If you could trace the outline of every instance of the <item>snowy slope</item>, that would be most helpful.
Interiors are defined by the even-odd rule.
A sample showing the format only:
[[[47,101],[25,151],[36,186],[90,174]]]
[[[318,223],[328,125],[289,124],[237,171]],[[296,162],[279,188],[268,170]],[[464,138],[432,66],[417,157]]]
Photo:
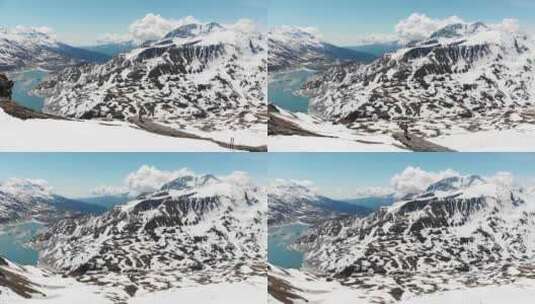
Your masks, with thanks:
[[[369,304],[359,291],[346,286],[341,285],[339,282],[322,278],[310,273],[294,269],[283,269],[269,264],[268,279],[268,290],[269,298],[268,303],[273,304],[306,303],[329,304],[347,303],[358,304]]]
[[[153,134],[139,129],[132,124],[124,122],[118,122],[114,123],[94,121],[75,121],[44,119],[21,120],[7,114],[0,108],[0,125],[2,129],[0,133],[0,151],[25,151],[40,152],[44,151],[65,152],[101,152],[105,151],[118,152],[141,152],[145,151],[156,152],[196,152],[201,151],[222,152],[230,150],[208,141],[184,138],[176,138]]]
[[[110,290],[122,294],[126,297],[126,292],[112,286],[100,286],[79,282],[72,278],[65,277],[37,267],[17,265],[0,257],[0,303],[29,304],[33,303],[54,304],[69,304],[73,303],[88,304],[114,304],[119,303],[120,299],[109,296]],[[152,303],[170,304],[175,302],[179,299],[185,303],[191,303],[196,302],[206,304],[243,303],[265,304],[267,283],[265,277],[252,277],[242,282],[215,284],[173,289],[148,294],[128,299],[127,303],[133,304]]]
[[[67,68],[51,75],[36,88],[35,92],[46,98],[44,111],[64,116],[88,119],[109,118],[119,120],[141,117],[177,128],[194,128],[205,132],[230,131],[252,129],[265,124],[267,75],[266,67],[267,55],[266,42],[263,33],[253,32],[246,32],[214,23],[203,24],[194,23],[179,27],[157,41],[146,43],[128,53],[121,54],[104,64],[90,64]]]
[[[379,132],[375,133],[370,133],[370,129],[362,130],[355,130],[350,128],[346,125],[324,120],[317,116],[304,113],[293,113],[273,105],[269,105],[270,108],[269,113],[270,118],[268,131],[269,136],[268,150],[274,152],[338,152],[347,151],[370,152],[407,152],[400,143],[390,135]]]
[[[291,69],[306,66],[306,67],[317,68],[334,64],[341,61],[348,61],[369,62],[376,58],[373,55],[353,50],[338,47],[322,41],[319,37],[309,30],[297,27],[284,26],[275,28],[268,33],[269,39],[269,60],[268,66],[270,71],[275,71]]]
[[[265,277],[265,267],[267,236],[265,217],[267,210],[264,191],[248,181],[236,181],[228,178],[220,179],[210,175],[200,176],[183,176],[164,186],[156,192],[142,195],[127,204],[119,206],[100,216],[61,221],[39,236],[35,244],[40,250],[40,263],[66,274],[76,277],[79,281],[116,286],[134,296],[141,296],[152,292],[174,288],[244,281],[251,277]]]
[[[70,46],[59,41],[50,35],[37,29],[20,27],[13,28],[15,29],[0,28],[0,71],[4,71],[15,70],[23,68],[33,68],[37,67],[52,70],[85,62],[100,62],[105,61],[108,57],[102,54],[81,49]]]
[[[315,193],[314,191],[307,187],[291,181],[275,182],[268,190],[268,198],[269,214],[268,225],[278,225],[299,222],[310,224],[319,223],[326,220],[345,215],[367,215],[371,211],[366,208],[339,201],[333,200]]]
[[[303,92],[311,96],[310,111],[324,119],[340,121],[348,124],[371,120],[370,128],[393,129],[396,125],[384,126],[378,124],[374,127],[374,122],[393,121],[399,119],[414,120],[415,128],[424,134],[433,133],[437,128],[439,134],[459,125],[467,131],[513,127],[519,123],[535,123],[535,118],[532,112],[535,87],[535,42],[532,36],[517,32],[513,33],[479,23],[450,25],[434,33],[427,39],[410,44],[369,64],[345,64],[334,67],[316,76],[305,85]]]

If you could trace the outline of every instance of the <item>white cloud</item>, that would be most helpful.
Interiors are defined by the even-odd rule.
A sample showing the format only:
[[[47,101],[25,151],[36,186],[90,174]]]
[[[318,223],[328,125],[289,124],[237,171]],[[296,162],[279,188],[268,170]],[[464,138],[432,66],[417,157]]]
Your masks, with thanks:
[[[234,172],[227,176],[220,177],[221,180],[234,184],[241,186],[251,185],[253,181],[249,174],[247,172],[239,171],[234,171]]]
[[[431,172],[425,171],[418,167],[413,167],[411,166],[406,168],[403,172],[392,177],[391,182],[392,186],[396,192],[396,196],[400,197],[407,194],[416,193],[424,191],[428,186],[445,178],[455,176],[459,176],[460,174],[454,170],[448,169],[443,171],[437,172]]]
[[[499,23],[497,24],[492,24],[491,27],[508,32],[515,33],[513,32],[518,32],[520,29],[520,24],[518,20],[510,18],[506,18]]]
[[[512,173],[506,172],[499,172],[494,175],[489,177],[485,177],[485,180],[491,183],[506,187],[513,187],[515,183],[514,177]]]
[[[126,187],[131,191],[129,192],[140,193],[154,191],[158,189],[166,183],[171,181],[181,176],[192,175],[196,174],[190,170],[186,168],[181,169],[174,171],[166,171],[157,169],[156,167],[144,165],[139,169],[135,172],[131,173],[126,177],[125,182]]]
[[[128,193],[130,192],[128,188],[124,186],[115,187],[113,186],[100,186],[92,190],[91,194],[95,196],[110,196]]]
[[[155,191],[160,188],[166,183],[171,181],[179,177],[189,175],[196,175],[194,172],[187,168],[171,171],[160,170],[153,166],[143,165],[138,170],[127,175],[123,182],[123,185],[117,186],[102,186],[95,188],[92,192],[93,195],[100,196],[129,193],[132,197],[141,193]]]
[[[159,15],[149,13],[142,18],[133,22],[129,27],[129,33],[133,39],[140,42],[143,41],[158,39],[160,38],[169,32],[183,25],[187,24],[196,23],[200,22],[193,17],[189,16],[177,20],[173,19],[167,19]]]
[[[152,192],[160,189],[163,185],[180,177],[185,176],[198,176],[200,175],[187,168],[184,168],[172,171],[161,170],[153,166],[143,165],[137,170],[128,174],[125,178],[122,185],[116,186],[102,186],[95,188],[92,192],[93,195],[98,196],[114,195],[127,193],[131,196],[135,196],[145,192]],[[228,175],[218,177],[220,180],[234,184],[244,186],[253,184],[253,180],[247,172],[239,171],[235,171]]]
[[[352,44],[357,45],[364,45],[375,44],[388,43],[397,42],[399,39],[398,35],[394,34],[368,34],[370,35],[359,37],[357,37],[355,42]]]
[[[117,34],[107,33],[102,35],[97,39],[97,43],[100,44],[117,43],[121,43],[128,42],[133,40],[133,37],[129,34]]]
[[[250,19],[249,19],[241,18],[243,19],[239,19],[236,23],[233,24],[223,25],[229,28],[244,32],[251,32],[258,31],[259,27],[257,23]]]
[[[434,32],[448,25],[456,23],[465,23],[462,19],[456,16],[452,16],[442,19],[433,19],[424,14],[414,13],[405,19],[400,21],[395,27],[395,31],[401,41],[404,43],[416,40],[424,39],[428,37]]]
[[[126,34],[107,33],[100,36],[97,42],[101,44],[108,43],[118,43],[132,41],[139,43],[149,40],[153,40],[160,39],[168,33],[184,25],[191,24],[204,24],[193,16],[187,16],[180,19],[171,19],[163,17],[158,14],[149,13],[142,18],[136,20],[131,23]],[[234,23],[223,24],[225,27],[245,32],[258,31],[260,26],[253,20],[243,18]]]
[[[360,198],[379,197],[383,197],[394,194],[395,190],[393,188],[389,187],[382,187],[376,186],[374,187],[369,187],[357,188],[353,189],[351,196],[345,198],[357,199]]]

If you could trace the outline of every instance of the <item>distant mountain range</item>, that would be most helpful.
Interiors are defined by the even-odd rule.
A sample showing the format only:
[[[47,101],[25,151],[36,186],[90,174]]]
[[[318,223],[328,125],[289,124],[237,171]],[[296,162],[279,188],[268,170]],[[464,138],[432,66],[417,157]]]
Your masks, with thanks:
[[[14,223],[22,221],[35,220],[47,223],[52,223],[60,219],[74,217],[89,214],[99,214],[105,211],[103,207],[86,203],[81,201],[69,199],[60,195],[55,194],[41,184],[35,181],[19,179],[12,179],[0,184],[0,224],[5,224]]]
[[[131,51],[139,46],[137,42],[131,41],[125,41],[127,42],[105,43],[89,46],[81,46],[80,48],[90,51],[106,55],[110,57],[110,58],[114,56],[118,55],[122,53],[127,53]]]
[[[314,69],[323,68],[333,64],[344,62],[359,62],[363,63],[373,61],[377,56],[363,51],[340,47],[324,42],[314,34],[302,29],[295,27],[281,27],[272,29],[268,34],[269,44],[269,61],[268,66],[270,71],[278,71],[305,67]]]
[[[342,201],[337,201],[317,194],[308,187],[289,181],[285,183],[279,183],[270,187],[268,193],[269,218],[268,225],[277,225],[300,222],[308,224],[317,224],[327,220],[341,216],[352,215],[364,216],[372,212],[372,209]]]
[[[103,62],[107,61],[110,57],[104,54],[71,46],[65,43],[59,41],[47,34],[34,29],[28,29],[18,28],[14,29],[0,28],[0,72],[17,70],[25,68],[41,68],[49,70],[57,70],[66,67],[82,63]]]
[[[379,43],[374,43],[366,44],[355,46],[350,46],[345,48],[360,52],[371,54],[378,58],[388,53],[394,52],[403,47],[401,43],[393,41],[395,42]]]
[[[93,205],[95,205],[103,207],[107,209],[110,209],[118,205],[124,204],[125,203],[131,200],[131,197],[126,192],[125,194],[111,195],[95,196],[83,198],[78,198],[77,200]]]
[[[371,209],[371,210],[375,210],[380,208],[383,207],[392,205],[395,201],[395,199],[394,195],[388,195],[384,196],[370,197],[365,197],[354,199],[345,199],[342,201],[352,204]]]

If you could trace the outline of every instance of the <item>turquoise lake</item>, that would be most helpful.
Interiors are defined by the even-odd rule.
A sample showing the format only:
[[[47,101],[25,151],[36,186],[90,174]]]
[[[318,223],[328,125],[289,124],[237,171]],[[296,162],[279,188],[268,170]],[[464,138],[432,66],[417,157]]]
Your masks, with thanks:
[[[35,250],[28,247],[25,243],[33,238],[44,226],[41,224],[33,222],[28,222],[19,224],[0,227],[0,255],[3,256],[12,261],[22,265],[36,265],[38,260],[38,251]]]
[[[279,267],[298,269],[303,266],[304,254],[300,252],[291,249],[287,246],[297,239],[308,227],[307,225],[299,224],[290,224],[269,229],[268,246],[268,262]]]
[[[308,113],[309,98],[305,96],[298,96],[296,93],[310,77],[314,75],[315,71],[301,69],[289,72],[284,72],[273,74],[269,83],[268,94],[269,102],[289,111],[294,112]]]
[[[33,96],[28,93],[35,87],[45,78],[48,73],[45,71],[34,69],[36,70],[28,70],[11,73],[7,76],[14,82],[13,93],[13,100],[17,102],[17,103],[33,110],[41,112],[44,104],[44,98]]]

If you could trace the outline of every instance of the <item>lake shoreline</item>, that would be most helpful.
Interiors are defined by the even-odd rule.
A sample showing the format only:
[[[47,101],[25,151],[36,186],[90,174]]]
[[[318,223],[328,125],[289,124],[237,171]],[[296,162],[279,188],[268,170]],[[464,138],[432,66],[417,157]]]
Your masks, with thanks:
[[[278,72],[271,75],[268,84],[268,89],[269,93],[268,98],[269,103],[273,104],[291,112],[309,113],[309,107],[310,97],[299,93],[305,83],[319,71],[305,68],[300,68],[298,69]]]

